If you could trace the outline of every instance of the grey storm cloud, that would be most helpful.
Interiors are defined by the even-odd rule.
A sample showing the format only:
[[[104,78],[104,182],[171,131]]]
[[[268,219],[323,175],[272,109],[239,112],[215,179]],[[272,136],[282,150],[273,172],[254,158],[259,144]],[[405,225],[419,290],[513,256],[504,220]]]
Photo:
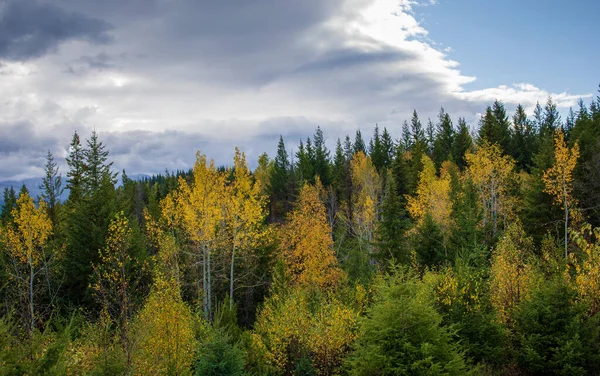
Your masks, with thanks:
[[[55,49],[60,43],[72,39],[81,39],[95,43],[107,43],[110,39],[107,32],[111,29],[111,25],[104,21],[78,13],[67,11],[50,3],[44,3],[34,0],[10,0],[0,7],[0,58],[12,60],[21,60],[35,58]]]

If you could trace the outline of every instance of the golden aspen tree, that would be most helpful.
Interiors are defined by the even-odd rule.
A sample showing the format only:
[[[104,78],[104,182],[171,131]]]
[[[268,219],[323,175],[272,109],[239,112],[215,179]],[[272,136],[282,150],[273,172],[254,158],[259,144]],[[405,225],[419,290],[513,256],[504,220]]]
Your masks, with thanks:
[[[483,219],[483,226],[491,225],[492,232],[492,236],[496,235],[498,231],[498,222],[500,217],[502,217],[506,226],[508,218],[514,214],[515,205],[514,200],[510,194],[510,187],[515,178],[514,170],[515,162],[510,156],[503,155],[500,147],[496,144],[490,144],[485,142],[479,146],[475,153],[467,152],[465,156],[467,163],[467,175],[471,180],[479,192],[484,216]]]
[[[6,248],[9,255],[17,262],[12,277],[16,279],[26,292],[24,300],[27,310],[22,313],[28,326],[29,334],[33,333],[37,321],[35,299],[35,277],[44,269],[39,267],[43,257],[44,248],[52,230],[51,220],[48,216],[45,201],[40,201],[37,209],[32,198],[26,193],[21,193],[12,212],[13,222],[6,227]],[[26,265],[27,271],[25,275],[21,275],[19,265]]]
[[[451,187],[450,166],[449,162],[444,162],[441,169],[439,178],[436,175],[436,170],[433,162],[428,156],[423,155],[422,159],[423,169],[419,175],[419,181],[415,196],[407,196],[407,208],[411,216],[420,224],[423,220],[426,214],[429,214],[434,221],[440,226],[444,235],[444,243],[446,243],[451,225],[452,203],[450,196]]]
[[[501,322],[506,323],[510,320],[511,310],[516,307],[523,298],[528,296],[534,282],[534,270],[532,266],[528,261],[532,254],[533,243],[531,238],[527,237],[519,222],[516,222],[509,225],[506,231],[500,239],[493,252],[492,257],[490,273],[490,298],[492,305],[496,308]]]
[[[193,174],[193,180],[189,186],[184,180],[180,179],[178,191],[176,195],[176,207],[179,212],[178,216],[181,220],[182,227],[189,238],[201,252],[202,276],[202,292],[203,306],[206,318],[210,319],[212,315],[212,274],[211,257],[218,226],[222,223],[223,213],[222,200],[224,196],[225,182],[225,177],[217,171],[213,160],[207,162],[206,156],[197,151]]]
[[[258,244],[264,234],[261,227],[266,215],[265,212],[265,202],[260,193],[260,186],[257,184],[253,184],[249,170],[246,161],[245,155],[236,147],[235,151],[234,162],[233,181],[227,188],[227,201],[225,205],[226,214],[225,216],[226,226],[230,233],[231,239],[231,251],[230,274],[229,278],[230,286],[229,292],[230,296],[230,308],[233,308],[233,300],[235,277],[234,273],[235,267],[236,251],[247,251]]]
[[[133,293],[136,287],[135,268],[136,261],[131,257],[130,253],[132,230],[126,217],[122,211],[114,216],[109,225],[105,248],[99,251],[99,264],[93,265],[94,275],[94,281],[91,286],[97,295],[102,305],[103,314],[107,315],[117,326],[122,344],[127,358],[127,366],[131,359],[130,322],[133,312]]]
[[[374,241],[374,235],[378,218],[379,203],[381,195],[381,180],[370,158],[366,156],[363,152],[358,152],[354,156],[350,164],[352,184],[354,191],[352,196],[353,206],[352,229],[356,236],[361,240],[359,244],[365,247],[369,256],[372,252],[372,245]]]
[[[295,210],[290,213],[287,224],[283,228],[281,234],[281,246],[283,254],[283,260],[287,270],[294,283],[303,287],[320,288],[335,287],[340,280],[342,273],[333,250],[333,241],[331,235],[331,229],[327,221],[325,208],[319,198],[319,193],[316,187],[306,184],[302,189]]]
[[[555,163],[552,167],[545,171],[543,175],[543,180],[545,184],[545,192],[553,196],[558,204],[562,205],[565,217],[564,221],[565,223],[564,227],[565,237],[564,241],[565,253],[565,257],[568,258],[568,225],[570,204],[573,204],[575,200],[572,196],[573,184],[573,171],[579,157],[579,146],[577,142],[571,149],[566,144],[563,133],[559,128],[555,134],[554,140],[555,142],[555,147],[554,151]]]
[[[572,232],[571,237],[574,243],[579,247],[582,252],[582,260],[575,263],[575,283],[580,297],[589,304],[589,315],[592,316],[600,312],[600,228],[592,228],[590,224],[585,224],[579,232]],[[575,257],[572,253],[570,257]]]

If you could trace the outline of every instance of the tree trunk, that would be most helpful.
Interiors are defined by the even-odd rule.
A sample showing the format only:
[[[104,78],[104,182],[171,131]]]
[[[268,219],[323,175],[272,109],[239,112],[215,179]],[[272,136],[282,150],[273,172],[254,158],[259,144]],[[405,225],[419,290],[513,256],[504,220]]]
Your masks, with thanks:
[[[233,240],[232,255],[231,259],[230,276],[230,299],[229,306],[231,310],[233,307],[233,303],[234,283],[234,271],[235,253],[236,249],[235,244],[235,235]]]
[[[31,254],[29,257],[30,274],[29,285],[29,299],[30,321],[30,338],[33,334],[35,323],[34,304],[33,297],[34,277],[34,273],[33,260]]]

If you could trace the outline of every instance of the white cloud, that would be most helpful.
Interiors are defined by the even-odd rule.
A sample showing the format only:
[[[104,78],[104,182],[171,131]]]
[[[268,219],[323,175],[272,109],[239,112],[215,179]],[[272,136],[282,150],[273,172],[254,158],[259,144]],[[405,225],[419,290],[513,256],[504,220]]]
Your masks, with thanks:
[[[316,125],[322,125],[330,141],[360,127],[370,129],[376,123],[388,127],[397,137],[403,120],[409,118],[414,107],[423,118],[435,115],[442,104],[451,115],[472,118],[494,99],[530,107],[550,96],[564,109],[586,95],[548,92],[528,83],[477,90],[465,89],[476,78],[461,72],[459,63],[448,58],[449,49],[435,46],[413,12],[416,5],[432,5],[436,1],[386,0],[325,0],[318,2],[269,0],[221,2],[200,2],[189,0],[130,2],[108,0],[108,6],[102,7],[94,0],[56,0],[57,5],[92,18],[101,18],[101,31],[110,30],[111,44],[95,44],[80,40],[65,40],[50,53],[33,60],[3,62],[0,69],[3,84],[0,88],[0,129],[19,122],[32,123],[31,133],[36,140],[53,140],[51,147],[26,139],[18,141],[17,151],[0,150],[0,163],[13,162],[18,153],[24,172],[0,171],[0,181],[40,171],[24,168],[40,162],[36,148],[53,147],[55,153],[62,155],[75,128],[85,137],[93,127],[108,137],[107,146],[112,147],[117,169],[125,168],[130,172],[157,172],[192,164],[195,149],[211,150],[219,163],[227,163],[235,144],[242,145],[255,156],[264,150],[274,152],[278,133],[287,136],[291,147],[302,137],[313,133]],[[161,141],[176,151],[160,147]],[[152,159],[148,162],[147,155],[158,150]],[[124,145],[119,135],[132,146]]]

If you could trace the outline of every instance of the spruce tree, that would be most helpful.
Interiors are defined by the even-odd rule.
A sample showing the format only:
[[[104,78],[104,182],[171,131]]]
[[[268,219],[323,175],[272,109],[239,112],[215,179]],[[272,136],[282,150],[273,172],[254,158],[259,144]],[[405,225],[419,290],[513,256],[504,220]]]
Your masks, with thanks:
[[[360,130],[357,130],[355,136],[355,140],[353,145],[353,149],[352,151],[353,155],[359,152],[363,152],[366,156],[367,154],[366,146],[365,144],[361,134]]]
[[[83,150],[78,133],[75,131],[72,138],[69,149],[69,153],[66,160],[69,170],[67,173],[67,182],[66,187],[69,191],[68,203],[72,204],[80,202],[83,196],[84,188],[83,179],[84,181],[85,162]]]
[[[322,131],[320,127],[318,127],[313,137],[314,145],[314,174],[318,176],[324,186],[327,187],[331,184],[332,180],[331,173],[331,169],[330,154],[325,145],[324,136]]]
[[[434,142],[433,153],[433,159],[438,170],[444,161],[453,159],[453,149],[455,134],[451,119],[448,113],[447,114],[443,108],[441,108],[438,119],[437,131]]]
[[[63,191],[62,186],[62,178],[58,171],[57,163],[54,160],[53,154],[48,150],[46,158],[45,171],[45,176],[42,181],[42,185],[40,187],[42,190],[41,198],[47,203],[48,214],[53,224],[56,225],[57,219],[57,206],[59,202],[59,198]]]
[[[465,158],[466,152],[471,150],[473,146],[473,140],[469,131],[469,128],[464,118],[459,118],[458,123],[458,131],[454,139],[452,148],[452,152],[453,160],[462,171],[467,165]]]

